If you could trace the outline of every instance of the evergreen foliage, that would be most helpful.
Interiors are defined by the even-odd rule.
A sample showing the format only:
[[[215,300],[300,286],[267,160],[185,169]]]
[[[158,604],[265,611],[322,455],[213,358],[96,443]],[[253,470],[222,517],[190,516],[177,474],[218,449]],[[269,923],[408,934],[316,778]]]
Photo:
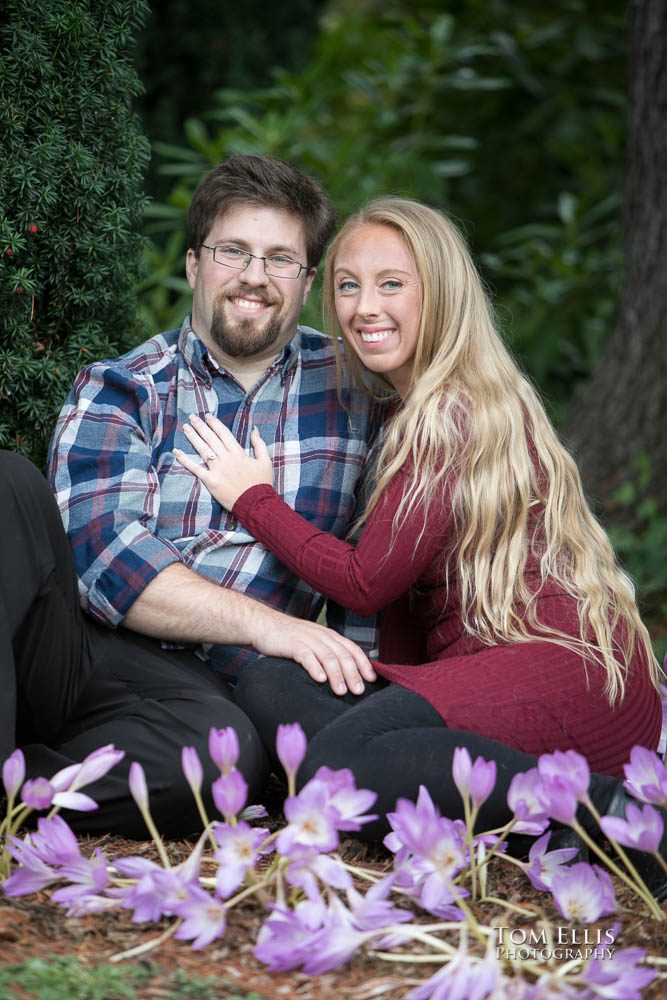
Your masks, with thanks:
[[[129,56],[132,39],[149,10],[143,0],[4,0],[0,34],[0,128],[6,144],[0,166],[0,446],[20,452],[41,464],[57,413],[79,369],[91,360],[117,354],[140,335],[133,292],[139,273],[143,238],[137,234],[143,211],[142,177],[149,158],[149,149],[131,105],[141,86]]]
[[[451,213],[467,231],[499,307],[500,321],[528,370],[558,410],[566,406],[576,381],[586,376],[596,360],[616,306],[620,265],[618,207],[625,120],[625,5],[619,0],[563,0],[544,6],[529,0],[432,0],[329,0],[309,64],[302,73],[275,69],[273,86],[254,91],[225,89],[203,99],[202,115],[185,123],[186,146],[154,144],[164,174],[177,180],[166,204],[151,206],[155,237],[162,249],[153,256],[143,295],[144,306],[164,329],[187,309],[188,291],[183,278],[183,216],[200,174],[233,151],[275,154],[316,175],[329,191],[342,218],[370,197],[390,192],[416,197]],[[317,304],[311,296],[307,321],[319,324]]]

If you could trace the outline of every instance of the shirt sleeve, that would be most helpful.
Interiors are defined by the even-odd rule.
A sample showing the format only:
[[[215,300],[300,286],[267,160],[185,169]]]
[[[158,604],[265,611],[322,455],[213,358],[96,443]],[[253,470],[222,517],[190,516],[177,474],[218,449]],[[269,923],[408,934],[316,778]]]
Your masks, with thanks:
[[[156,524],[160,503],[160,484],[152,450],[162,407],[154,387],[146,377],[136,377],[130,372],[100,363],[81,371],[57,423],[49,454],[48,473],[73,549],[77,568],[82,605],[90,614],[112,627],[118,624],[151,579],[167,566],[180,560],[179,550],[171,542],[156,535]]]
[[[255,486],[246,491],[234,504],[233,513],[252,534],[295,573],[320,592],[360,615],[371,615],[408,590],[427,568],[442,556],[444,543],[451,519],[450,509],[437,500],[431,505],[426,522],[420,505],[395,531],[393,521],[407,481],[402,471],[394,479],[385,496],[372,513],[356,546],[321,531],[295,513],[268,484]]]

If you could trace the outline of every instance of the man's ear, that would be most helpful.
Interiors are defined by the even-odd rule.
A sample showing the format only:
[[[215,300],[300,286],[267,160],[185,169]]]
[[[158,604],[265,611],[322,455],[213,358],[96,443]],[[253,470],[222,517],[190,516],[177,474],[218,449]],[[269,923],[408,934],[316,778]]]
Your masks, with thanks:
[[[186,261],[185,272],[190,289],[194,289],[200,258],[195,252],[193,248],[188,248],[186,256]]]
[[[315,278],[317,273],[317,267],[313,267],[308,270],[305,284],[302,302],[302,306],[305,305],[312,287]]]

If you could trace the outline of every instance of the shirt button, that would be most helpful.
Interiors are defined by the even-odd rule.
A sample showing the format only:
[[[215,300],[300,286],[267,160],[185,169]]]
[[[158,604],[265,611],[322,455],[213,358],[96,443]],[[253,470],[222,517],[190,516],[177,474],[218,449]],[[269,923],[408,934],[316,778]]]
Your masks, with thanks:
[[[252,400],[248,398],[247,397],[244,403],[245,408],[250,408],[252,404]]]

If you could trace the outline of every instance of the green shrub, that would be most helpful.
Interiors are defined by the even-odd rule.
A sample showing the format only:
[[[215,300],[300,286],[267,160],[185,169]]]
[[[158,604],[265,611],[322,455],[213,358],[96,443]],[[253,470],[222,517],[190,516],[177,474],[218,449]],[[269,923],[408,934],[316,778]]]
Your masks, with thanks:
[[[342,217],[376,194],[391,192],[416,197],[450,212],[466,229],[498,304],[500,321],[523,364],[561,413],[577,380],[588,375],[612,321],[618,286],[618,196],[625,124],[625,12],[620,0],[577,0],[542,6],[523,0],[474,0],[461,4],[416,0],[408,6],[396,0],[331,0],[309,63],[300,74],[276,69],[273,86],[258,91],[218,90],[198,117],[187,121],[183,146],[155,144],[162,174],[175,180],[168,202],[150,208],[151,232],[160,248],[152,252],[141,299],[147,314],[163,328],[179,322],[189,303],[183,275],[183,216],[200,175],[233,151],[276,154],[315,174],[327,188]],[[306,321],[320,323],[317,300],[311,297]]]
[[[55,418],[77,371],[91,359],[117,353],[140,335],[134,297],[144,239],[137,234],[143,210],[142,178],[150,153],[131,105],[141,87],[129,57],[131,40],[149,8],[143,0],[5,0],[0,28],[0,127],[5,141],[0,170],[0,446],[21,452],[41,463]]]

